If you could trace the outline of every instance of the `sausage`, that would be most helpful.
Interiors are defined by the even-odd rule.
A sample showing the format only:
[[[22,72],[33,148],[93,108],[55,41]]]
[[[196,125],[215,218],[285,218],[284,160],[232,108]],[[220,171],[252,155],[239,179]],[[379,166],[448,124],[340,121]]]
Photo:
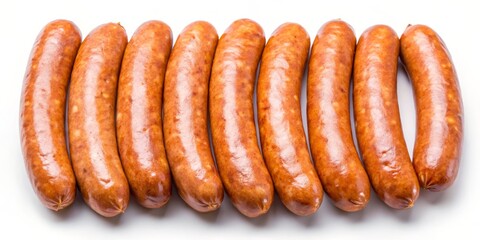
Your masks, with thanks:
[[[294,23],[285,23],[276,29],[268,41],[263,53],[261,63],[257,89],[257,98],[258,120],[262,148],[267,167],[272,177],[275,188],[283,204],[293,213],[302,216],[310,215],[317,211],[323,199],[323,192],[321,184],[310,158],[302,121],[300,101],[301,85],[306,62],[308,56],[310,41],[308,34],[303,27]]]
[[[159,208],[167,203],[171,195],[171,177],[164,146],[161,116],[162,106],[163,84],[168,59],[172,44],[172,33],[168,25],[159,21],[150,21],[141,25],[135,32],[127,46],[124,55],[119,79],[116,114],[116,125],[118,145],[122,164],[132,192],[139,204],[147,208]]]
[[[256,22],[248,19],[243,19],[233,22],[221,37],[217,46],[212,69],[212,74],[209,87],[209,112],[214,150],[220,175],[226,191],[234,206],[243,214],[249,217],[256,217],[265,213],[269,210],[273,200],[274,190],[270,175],[266,167],[258,145],[254,119],[253,102],[253,94],[257,68],[265,43],[265,38],[263,30]]]
[[[202,21],[197,21],[187,26],[178,37],[172,51],[167,67],[164,90],[164,122],[165,146],[168,160],[180,197],[192,208],[200,212],[208,212],[216,210],[220,207],[224,197],[223,186],[212,156],[207,127],[207,117],[208,87],[211,67],[218,38],[215,28],[209,23]]]
[[[417,114],[417,127],[413,158],[413,162],[421,187],[431,191],[443,191],[452,185],[457,175],[461,154],[463,135],[463,107],[460,88],[454,65],[445,44],[435,31],[425,25],[415,25],[407,27],[400,40],[401,52],[401,58],[411,79],[414,90]]]
[[[360,210],[366,207],[370,197],[370,182],[359,158],[353,141],[350,123],[349,98],[350,80],[352,71],[356,40],[353,30],[350,25],[340,20],[333,20],[323,25],[318,32],[313,44],[309,63],[307,85],[307,115],[310,146],[316,169],[324,189],[336,207],[345,211],[351,212]]]
[[[67,89],[76,54],[81,42],[81,33],[73,22],[66,20],[56,20],[47,24],[40,32],[33,46],[24,79],[20,108],[20,123],[21,143],[26,169],[32,186],[38,197],[47,208],[58,211],[72,204],[75,198],[76,186],[75,178],[67,151],[64,126],[65,116],[65,108]]]
[[[399,40],[393,29],[384,25],[376,25],[366,30],[361,36],[357,46],[354,64],[353,96],[356,131],[359,148],[365,164],[366,170],[375,191],[381,200],[391,207],[397,209],[411,208],[419,195],[419,184],[409,156],[402,130],[396,91],[397,67],[399,52]]]
[[[97,213],[106,217],[113,217],[125,211],[129,201],[129,187],[118,154],[115,127],[115,102],[118,76],[123,55],[127,42],[126,32],[120,24],[108,23],[95,28],[86,38],[81,45],[74,65],[69,92],[68,115],[68,133],[70,150],[74,172],[81,192],[86,203]]]

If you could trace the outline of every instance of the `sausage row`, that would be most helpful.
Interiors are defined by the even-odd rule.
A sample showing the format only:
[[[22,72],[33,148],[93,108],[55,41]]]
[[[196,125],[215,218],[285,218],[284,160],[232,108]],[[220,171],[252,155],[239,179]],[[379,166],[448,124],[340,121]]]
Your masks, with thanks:
[[[192,23],[181,32],[172,49],[172,32],[164,22],[150,21],[140,26],[129,41],[122,25],[110,23],[97,27],[81,42],[80,30],[69,20],[55,20],[43,28],[35,42],[25,74],[20,110],[21,143],[26,167],[33,188],[44,205],[53,210],[63,209],[74,201],[77,184],[86,204],[103,217],[112,217],[126,211],[131,193],[145,208],[160,208],[168,202],[172,191],[172,178],[182,199],[192,208],[200,212],[214,211],[221,206],[225,191],[238,211],[249,217],[256,217],[268,212],[276,192],[285,207],[295,214],[303,216],[315,213],[320,206],[325,191],[336,207],[345,211],[357,211],[366,207],[370,198],[370,185],[384,203],[395,209],[411,208],[419,195],[420,187],[433,191],[442,191],[452,185],[458,172],[463,134],[463,109],[458,80],[451,58],[441,38],[429,27],[421,25],[408,26],[400,39],[390,27],[378,24],[366,30],[357,42],[352,27],[340,20],[333,20],[323,25],[315,36],[309,59],[310,38],[305,29],[298,24],[286,23],[277,28],[266,43],[263,29],[252,20],[242,19],[232,23],[220,38],[212,25],[202,21]],[[417,113],[417,133],[412,163],[403,136],[397,99],[396,79],[399,56],[413,84]],[[310,154],[301,115],[301,85],[307,62],[307,117]],[[358,153],[352,137],[349,96],[352,74],[353,78],[353,101]],[[258,133],[254,116],[254,94],[256,86]],[[211,151],[209,127],[211,134],[214,156]]]

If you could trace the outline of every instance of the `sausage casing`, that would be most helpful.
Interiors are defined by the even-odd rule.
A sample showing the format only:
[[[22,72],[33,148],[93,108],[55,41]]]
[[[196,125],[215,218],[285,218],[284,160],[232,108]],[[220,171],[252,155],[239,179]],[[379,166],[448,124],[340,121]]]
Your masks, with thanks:
[[[223,186],[212,156],[207,129],[208,101],[208,87],[211,67],[218,38],[215,28],[207,22],[199,21],[187,26],[178,37],[172,51],[167,67],[164,90],[164,123],[165,146],[171,171],[180,196],[189,206],[200,212],[208,212],[216,210],[220,207],[224,197]]]
[[[258,120],[263,154],[269,171],[272,177],[276,191],[284,205],[295,214],[304,216],[314,213],[319,207],[323,198],[323,192],[321,184],[310,158],[302,121],[300,100],[301,84],[309,50],[310,38],[304,28],[297,24],[291,23],[286,23],[277,28],[270,38],[263,52],[257,89],[257,98]]]
[[[399,39],[393,29],[384,25],[376,25],[366,30],[361,36],[357,46],[354,64],[353,99],[357,138],[366,169],[373,187],[379,198],[392,208],[403,209],[412,207],[419,194],[419,184],[409,156],[402,130],[397,99],[397,70],[399,50]]]
[[[452,185],[457,175],[461,154],[463,135],[463,107],[460,88],[454,66],[445,44],[435,31],[425,25],[416,25],[407,27],[400,40],[401,51],[401,57],[413,85],[417,112],[417,127],[413,158],[413,163],[421,186],[431,191],[442,191]]]
[[[307,85],[307,115],[310,146],[314,162],[323,187],[335,206],[345,211],[357,211],[363,209],[368,203],[370,196],[370,182],[359,158],[353,141],[350,122],[349,99],[350,80],[352,71],[356,40],[353,30],[348,24],[340,20],[333,20],[323,25],[318,32],[313,44],[310,58]]]
[[[47,24],[40,32],[33,47],[24,80],[21,102],[20,117],[21,144],[26,168],[33,188],[42,203],[48,208],[56,211],[65,208],[74,202],[76,189],[75,178],[67,151],[64,126],[65,118],[65,109],[67,90],[74,61],[81,42],[81,33],[75,24],[66,20],[56,20]]]
[[[172,34],[170,28],[165,23],[158,21],[150,21],[141,25],[136,31],[127,45],[123,59],[119,81],[116,111],[116,120],[117,138],[121,161],[131,189],[133,194],[141,205],[148,208],[158,208],[167,203],[171,195],[171,183],[170,170],[167,161],[163,139],[162,120],[161,122],[163,87],[166,67],[172,44]]]
[[[263,160],[257,141],[253,107],[253,96],[257,66],[265,44],[264,30],[256,23],[247,19],[241,19],[232,23],[219,40],[212,68],[209,93],[209,107],[212,136],[216,159],[220,174],[226,191],[235,207],[243,214],[250,217],[255,217],[267,212],[272,203],[274,190],[271,178]]]
[[[119,157],[117,147],[115,125],[115,105],[118,76],[125,47],[127,43],[127,38],[124,28],[118,24],[108,23],[95,28],[85,39],[81,45],[74,65],[69,92],[68,117],[69,143],[74,172],[81,192],[86,203],[97,213],[106,217],[113,217],[125,211],[129,201],[129,187]]]

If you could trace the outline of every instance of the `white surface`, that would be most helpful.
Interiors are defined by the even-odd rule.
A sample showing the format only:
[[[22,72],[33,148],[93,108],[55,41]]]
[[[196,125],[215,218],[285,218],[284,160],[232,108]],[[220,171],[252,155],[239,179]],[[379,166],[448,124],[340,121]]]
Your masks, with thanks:
[[[480,165],[479,144],[480,124],[478,64],[478,24],[480,20],[473,1],[397,1],[393,4],[388,1],[327,1],[314,4],[303,1],[274,1],[246,0],[230,2],[224,1],[198,1],[186,2],[174,0],[163,3],[159,1],[95,1],[0,1],[0,24],[2,32],[0,47],[0,64],[3,75],[0,90],[0,153],[2,165],[0,169],[1,194],[0,201],[1,239],[26,237],[62,239],[163,239],[167,237],[182,239],[229,239],[233,238],[264,239],[353,239],[441,239],[460,236],[472,236],[478,221],[479,211],[476,205],[480,195]],[[462,89],[465,115],[465,131],[462,160],[459,175],[455,184],[444,193],[430,193],[422,191],[414,209],[401,211],[389,209],[373,194],[368,207],[361,212],[348,214],[335,209],[326,197],[318,213],[308,217],[297,217],[287,211],[276,197],[268,215],[255,219],[247,219],[235,210],[227,197],[219,211],[208,214],[199,214],[187,207],[175,192],[167,207],[156,210],[147,210],[140,207],[133,199],[125,214],[118,218],[106,219],[94,213],[78,198],[73,206],[59,213],[55,213],[43,207],[35,195],[27,178],[20,147],[18,120],[19,101],[24,72],[30,51],[37,34],[46,23],[57,18],[73,20],[80,28],[84,37],[96,26],[109,21],[121,22],[130,36],[142,22],[153,19],[162,20],[171,26],[175,37],[189,22],[202,19],[213,23],[220,36],[231,22],[239,18],[250,18],[262,25],[267,37],[281,24],[287,21],[297,22],[306,28],[313,39],[320,26],[327,21],[336,18],[341,18],[353,26],[358,37],[367,27],[379,23],[390,25],[400,35],[408,23],[420,23],[429,25],[439,33],[447,44],[456,66]],[[411,86],[404,73],[399,72],[398,91],[403,127],[410,152],[412,151],[415,132],[415,116]]]

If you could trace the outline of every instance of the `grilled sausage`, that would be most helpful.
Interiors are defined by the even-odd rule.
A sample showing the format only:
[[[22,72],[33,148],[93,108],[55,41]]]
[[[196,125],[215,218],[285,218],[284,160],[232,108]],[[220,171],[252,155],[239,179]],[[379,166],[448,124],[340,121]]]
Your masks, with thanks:
[[[431,191],[442,191],[452,185],[457,175],[461,154],[463,135],[463,107],[460,89],[455,69],[449,53],[444,43],[434,30],[424,25],[415,25],[407,27],[400,40],[401,50],[401,57],[413,85],[417,112],[417,127],[413,158],[413,163],[421,186]]]
[[[320,182],[310,158],[302,121],[300,101],[301,85],[304,70],[309,51],[310,39],[307,32],[300,25],[292,23],[286,23],[277,28],[270,38],[263,52],[258,82],[257,97],[258,120],[263,154],[269,171],[272,177],[276,191],[284,205],[295,214],[304,216],[314,213],[319,207],[323,198],[323,191]]]
[[[396,90],[397,68],[399,49],[399,40],[393,29],[384,25],[376,25],[366,30],[361,36],[357,46],[354,67],[353,99],[357,138],[366,169],[373,187],[379,198],[389,206],[396,209],[403,209],[412,207],[419,194],[419,185],[408,152],[402,131]]]
[[[212,68],[212,74],[210,82],[209,99],[209,107],[213,144],[220,175],[226,191],[235,207],[243,214],[249,217],[255,217],[266,213],[272,204],[274,191],[271,178],[263,160],[257,141],[253,109],[253,94],[257,67],[265,44],[264,32],[258,24],[248,19],[241,19],[232,23],[219,40]]]
[[[158,21],[150,21],[141,25],[136,31],[127,45],[123,59],[118,89],[116,120],[117,140],[122,164],[133,194],[139,203],[146,208],[158,208],[167,203],[171,195],[171,182],[170,171],[166,157],[163,139],[163,134],[161,120],[163,85],[168,58],[172,44],[172,34],[170,28],[165,23]]]
[[[97,213],[106,217],[113,217],[125,211],[129,201],[129,187],[118,155],[115,128],[115,105],[118,75],[125,47],[127,43],[127,38],[124,28],[118,24],[110,23],[99,26],[90,33],[80,47],[73,69],[69,93],[68,116],[69,143],[74,172],[85,202]]]
[[[211,153],[207,127],[207,117],[208,87],[211,67],[218,38],[216,31],[213,26],[206,22],[198,21],[187,26],[178,37],[173,49],[168,63],[165,80],[164,95],[164,123],[165,144],[167,156],[174,180],[182,199],[191,207],[200,212],[209,212],[220,208],[224,196],[223,187]]]
[[[66,20],[56,20],[49,23],[41,30],[34,44],[25,75],[20,108],[20,120],[21,142],[25,165],[33,188],[42,203],[48,208],[56,211],[65,208],[74,202],[76,189],[75,178],[67,151],[64,126],[66,95],[74,60],[81,42],[81,33],[75,24]]]
[[[336,20],[325,23],[318,32],[313,45],[309,65],[307,85],[307,111],[309,138],[312,155],[319,176],[324,189],[336,207],[349,212],[361,210],[367,205],[370,197],[370,182],[356,151],[353,140],[350,123],[349,98],[350,80],[352,71],[356,40],[353,30],[348,24],[340,20]]]

